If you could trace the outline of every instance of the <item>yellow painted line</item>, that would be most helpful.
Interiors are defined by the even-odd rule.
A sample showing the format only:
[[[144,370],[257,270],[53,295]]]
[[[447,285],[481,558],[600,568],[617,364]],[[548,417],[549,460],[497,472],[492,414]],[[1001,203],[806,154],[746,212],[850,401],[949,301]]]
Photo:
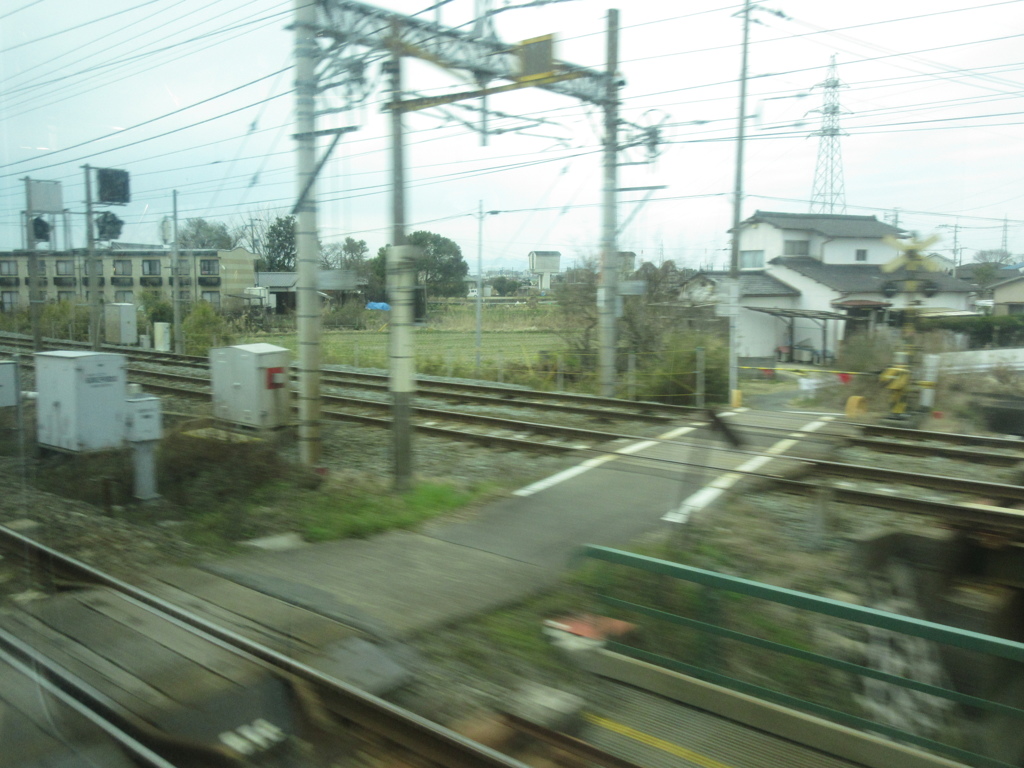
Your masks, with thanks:
[[[621,723],[590,713],[584,713],[583,717],[589,722],[600,727],[627,737],[651,747],[684,759],[706,768],[732,768],[726,764],[666,740],[648,734]]]

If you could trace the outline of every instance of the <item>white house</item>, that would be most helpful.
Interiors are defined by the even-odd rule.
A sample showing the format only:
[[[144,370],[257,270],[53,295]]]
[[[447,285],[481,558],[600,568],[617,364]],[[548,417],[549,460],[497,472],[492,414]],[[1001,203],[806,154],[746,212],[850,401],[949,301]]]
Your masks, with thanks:
[[[890,320],[890,315],[911,306],[950,311],[967,311],[972,285],[942,272],[910,273],[902,268],[886,273],[880,268],[898,258],[899,250],[882,238],[905,236],[904,232],[871,216],[827,214],[799,214],[758,211],[741,224],[739,236],[741,270],[737,345],[739,357],[762,360],[782,354],[828,359],[855,322],[868,329]],[[684,283],[683,296],[691,301],[708,302],[727,276],[727,272],[703,272]]]

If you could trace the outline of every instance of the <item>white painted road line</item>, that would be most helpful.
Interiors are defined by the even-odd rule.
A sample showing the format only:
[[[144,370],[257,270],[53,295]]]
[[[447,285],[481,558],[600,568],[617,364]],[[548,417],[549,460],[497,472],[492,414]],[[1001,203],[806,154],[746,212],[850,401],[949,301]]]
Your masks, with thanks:
[[[775,457],[787,451],[798,443],[798,439],[818,429],[835,417],[829,416],[803,426],[798,431],[791,433],[788,438],[779,441],[764,451],[762,455],[754,457],[733,470],[723,474],[707,485],[689,496],[674,510],[667,513],[662,517],[663,521],[682,524],[686,523],[692,514],[705,508],[715,501],[748,473],[752,473],[771,461]]]
[[[696,423],[689,426],[674,429],[651,440],[644,440],[627,446],[612,453],[586,460],[580,464],[513,492],[516,496],[527,497],[575,477],[624,455],[630,455],[657,445],[661,442],[671,440],[707,425],[703,423]]]

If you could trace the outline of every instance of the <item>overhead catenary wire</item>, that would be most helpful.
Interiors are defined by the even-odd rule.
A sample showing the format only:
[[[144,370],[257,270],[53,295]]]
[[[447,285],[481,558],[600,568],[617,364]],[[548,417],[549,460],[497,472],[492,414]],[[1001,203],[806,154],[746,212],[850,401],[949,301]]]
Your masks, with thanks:
[[[776,137],[771,138],[777,138],[781,140],[785,140],[795,138],[796,134],[792,133],[787,134],[782,134]],[[989,7],[997,5],[1004,5],[1008,3],[990,3],[984,6],[976,6],[979,7]],[[876,23],[882,24],[890,21],[899,21],[897,20],[884,20]],[[565,113],[571,112],[570,108],[564,111]],[[963,9],[967,11],[972,9]]]

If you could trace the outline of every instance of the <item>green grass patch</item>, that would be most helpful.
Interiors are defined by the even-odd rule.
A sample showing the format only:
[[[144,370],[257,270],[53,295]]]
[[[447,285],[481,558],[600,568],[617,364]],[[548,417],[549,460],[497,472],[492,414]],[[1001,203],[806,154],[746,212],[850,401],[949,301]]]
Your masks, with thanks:
[[[394,529],[407,529],[432,518],[451,512],[487,495],[488,489],[463,489],[446,482],[426,482],[403,494],[388,493],[378,488],[354,488],[342,493],[323,492],[308,498],[300,513],[303,537],[313,542],[344,538],[360,538]]]

